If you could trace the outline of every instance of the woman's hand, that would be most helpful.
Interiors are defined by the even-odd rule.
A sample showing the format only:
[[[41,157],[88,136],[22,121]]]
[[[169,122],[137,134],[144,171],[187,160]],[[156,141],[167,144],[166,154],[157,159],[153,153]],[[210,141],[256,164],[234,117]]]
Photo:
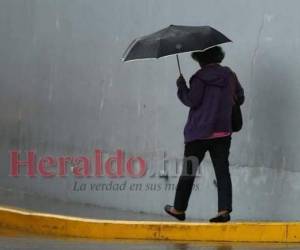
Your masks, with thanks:
[[[184,75],[180,75],[176,82],[178,88],[179,87],[183,85],[186,85],[186,81],[183,76]]]

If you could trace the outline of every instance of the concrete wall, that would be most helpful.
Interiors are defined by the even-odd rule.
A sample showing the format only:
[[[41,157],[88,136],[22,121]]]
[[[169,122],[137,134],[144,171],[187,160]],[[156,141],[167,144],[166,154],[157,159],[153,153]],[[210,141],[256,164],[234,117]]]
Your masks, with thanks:
[[[20,189],[62,199],[95,204],[106,207],[115,207],[128,210],[161,213],[163,205],[173,201],[174,191],[159,190],[153,191],[90,191],[74,191],[74,184],[109,183],[109,178],[76,178],[71,174],[65,178],[21,177],[17,178],[9,176],[9,150],[16,149],[23,151],[22,159],[26,159],[25,150],[35,149],[38,156],[92,155],[95,148],[103,149],[107,157],[120,147],[126,154],[143,156],[151,169],[161,169],[164,151],[171,163],[181,158],[183,154],[183,128],[188,110],[177,100],[175,80],[178,76],[175,58],[171,57],[159,60],[128,63],[123,64],[119,59],[132,38],[155,31],[171,24],[200,25],[211,25],[223,32],[235,42],[224,46],[227,56],[224,62],[236,71],[245,90],[247,100],[243,109],[245,120],[244,130],[233,138],[231,154],[231,167],[234,189],[234,219],[295,220],[299,219],[300,199],[300,156],[298,152],[300,145],[300,134],[298,130],[300,107],[300,77],[298,52],[300,48],[299,12],[300,2],[296,0],[209,0],[191,0],[185,1],[170,0],[0,0],[0,87],[0,127],[1,187]],[[193,192],[188,213],[191,217],[205,219],[215,213],[217,202],[216,189],[213,183],[214,175],[208,156],[201,169],[202,176],[195,181],[200,190]],[[136,179],[128,178],[114,179],[114,183],[135,183],[164,185],[177,182],[177,178],[150,177]],[[184,74],[188,78],[198,67],[184,54],[181,58]]]

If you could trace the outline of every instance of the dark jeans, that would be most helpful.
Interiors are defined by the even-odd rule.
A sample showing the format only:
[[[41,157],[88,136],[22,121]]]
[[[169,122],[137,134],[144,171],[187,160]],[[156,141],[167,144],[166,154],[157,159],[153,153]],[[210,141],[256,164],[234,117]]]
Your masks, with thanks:
[[[206,151],[209,151],[216,177],[218,194],[218,211],[227,210],[232,211],[232,187],[231,178],[229,170],[229,157],[231,141],[231,135],[226,137],[203,140],[196,140],[185,144],[183,169],[177,186],[174,205],[175,209],[183,211],[187,209],[190,196],[193,186],[196,172],[205,155]]]

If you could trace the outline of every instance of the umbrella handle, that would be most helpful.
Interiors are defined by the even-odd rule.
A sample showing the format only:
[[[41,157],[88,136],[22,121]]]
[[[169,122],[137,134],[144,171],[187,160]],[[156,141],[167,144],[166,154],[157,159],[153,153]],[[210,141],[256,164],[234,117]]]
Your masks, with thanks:
[[[182,75],[181,69],[180,65],[179,58],[178,54],[176,54],[177,63],[180,75]]]

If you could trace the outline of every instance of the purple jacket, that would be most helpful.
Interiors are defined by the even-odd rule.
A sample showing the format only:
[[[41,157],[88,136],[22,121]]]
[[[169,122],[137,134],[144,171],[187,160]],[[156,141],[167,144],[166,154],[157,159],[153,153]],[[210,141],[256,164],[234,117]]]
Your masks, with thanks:
[[[211,64],[197,71],[190,79],[190,88],[188,88],[184,82],[179,84],[177,94],[178,97],[184,105],[190,107],[188,118],[184,130],[184,139],[185,143],[195,140],[207,138],[215,132],[232,132],[231,121],[233,98],[233,92],[235,92],[237,102],[242,105],[244,101],[244,91],[239,82],[234,72],[229,67],[225,67],[218,64]]]

